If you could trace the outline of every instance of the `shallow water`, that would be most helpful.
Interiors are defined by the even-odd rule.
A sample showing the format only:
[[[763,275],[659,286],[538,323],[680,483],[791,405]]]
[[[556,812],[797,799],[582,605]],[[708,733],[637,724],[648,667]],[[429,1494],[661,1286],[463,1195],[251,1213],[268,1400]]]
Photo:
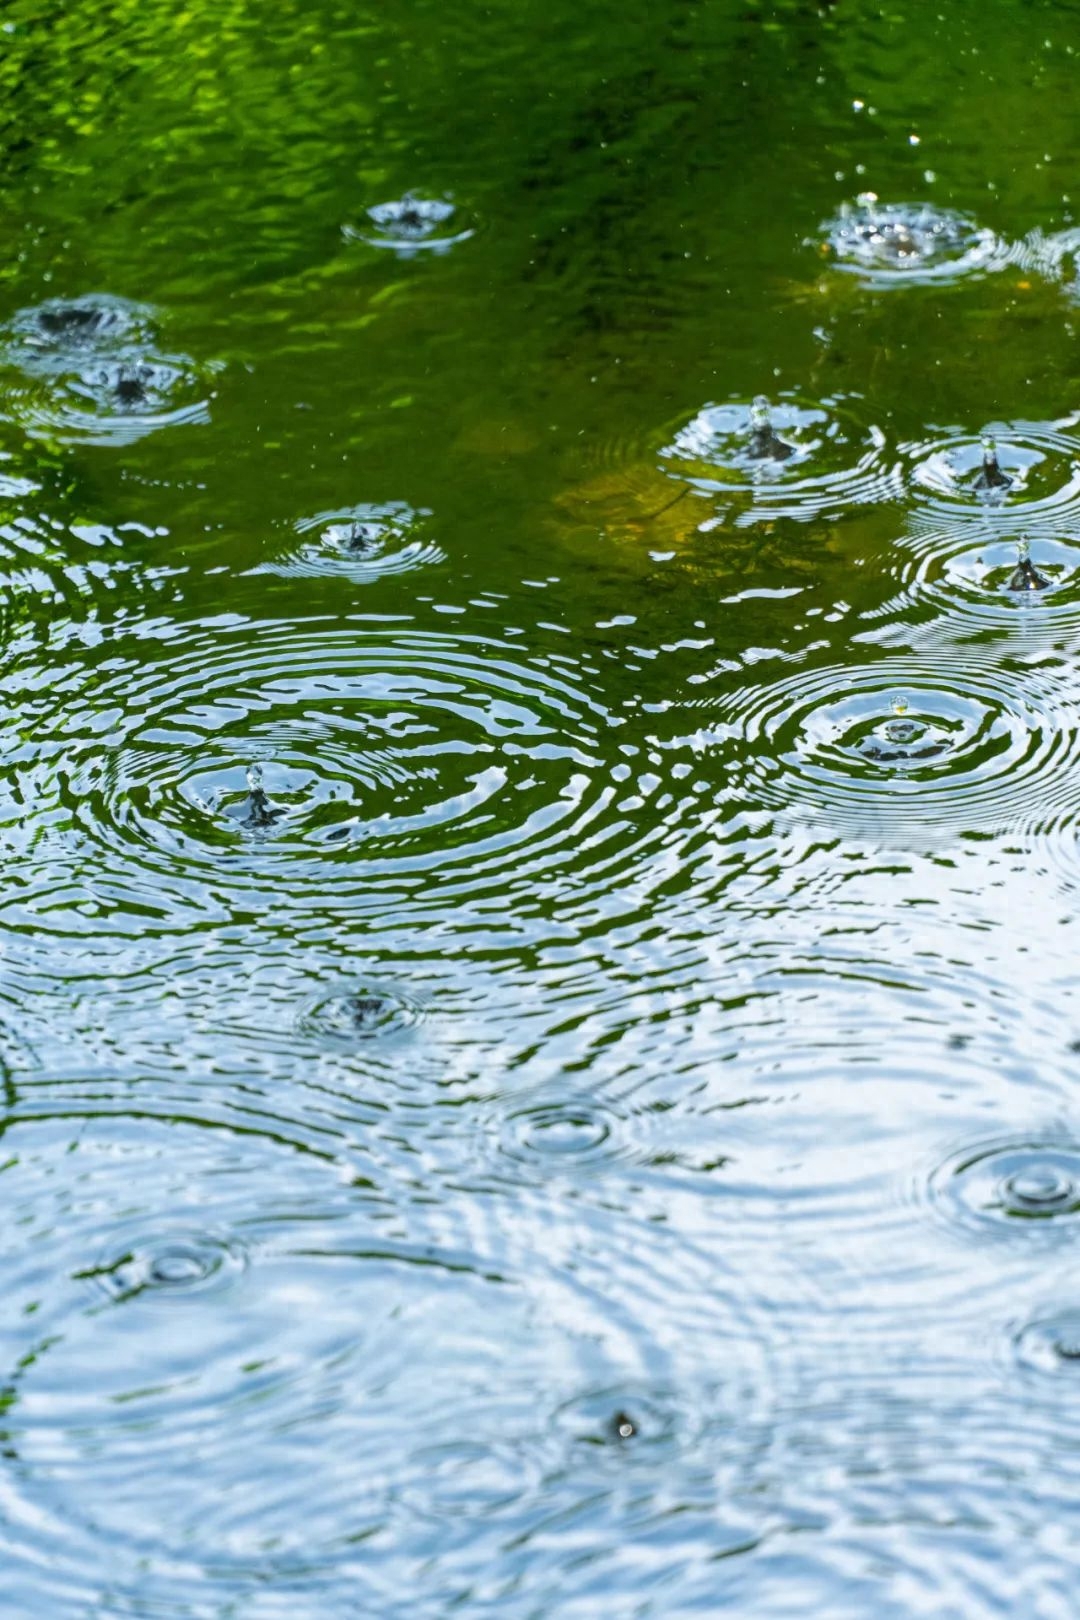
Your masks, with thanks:
[[[1075,1609],[1080,1418],[1080,1020],[1075,971],[1080,822],[1080,420],[1074,88],[1080,9],[1070,4],[888,11],[845,4],[459,7],[128,3],[63,9],[17,0],[4,13],[0,161],[8,235],[0,270],[0,924],[0,1253],[0,1611],[22,1617],[475,1617],[628,1620],[692,1615],[1063,1619]],[[978,485],[987,433],[1009,485]],[[1012,588],[1023,539],[1044,586]]]

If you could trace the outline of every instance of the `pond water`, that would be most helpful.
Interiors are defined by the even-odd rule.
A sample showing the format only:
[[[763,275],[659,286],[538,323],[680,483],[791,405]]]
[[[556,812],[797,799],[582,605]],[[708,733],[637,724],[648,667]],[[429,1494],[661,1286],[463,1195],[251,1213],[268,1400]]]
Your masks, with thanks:
[[[1080,185],[1074,108],[1080,5],[652,0],[650,5],[209,0],[10,0],[0,25],[0,629],[0,1201],[0,1610],[22,1618],[665,1620],[686,1616],[1055,1620],[1075,1612],[1080,1435]]]

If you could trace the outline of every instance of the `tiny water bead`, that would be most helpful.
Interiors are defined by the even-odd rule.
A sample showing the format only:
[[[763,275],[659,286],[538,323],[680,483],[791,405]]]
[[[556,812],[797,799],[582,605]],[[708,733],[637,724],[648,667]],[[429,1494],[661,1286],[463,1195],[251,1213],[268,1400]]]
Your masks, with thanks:
[[[371,206],[366,210],[367,223],[359,227],[348,224],[342,227],[347,240],[358,240],[375,247],[389,249],[405,259],[424,252],[441,253],[474,235],[474,227],[461,219],[456,205],[447,198],[422,197],[408,191],[400,198]]]
[[[1009,249],[990,230],[982,228],[964,214],[923,203],[881,203],[874,192],[863,192],[853,204],[843,204],[837,214],[822,224],[826,250],[839,268],[862,277],[871,287],[949,281],[1003,267],[1009,257]]]
[[[888,459],[886,437],[877,426],[860,422],[859,402],[838,397],[807,405],[783,396],[773,405],[761,394],[748,405],[741,402],[704,406],[659,452],[660,465],[671,478],[685,480],[690,492],[711,499],[715,517],[728,511],[727,498],[741,498],[730,504],[739,525],[784,518],[809,521],[842,516],[852,506],[898,499],[903,489],[898,467]]]
[[[431,510],[424,508],[417,509],[400,500],[335,508],[298,521],[294,528],[303,541],[298,548],[259,566],[255,571],[285,575],[314,576],[344,575],[361,581],[445,561],[445,554],[430,533]]]
[[[28,432],[72,441],[107,445],[128,443],[162,427],[209,420],[210,379],[217,367],[157,350],[157,317],[151,308],[102,294],[74,300],[55,299],[17,312],[0,331],[0,380],[9,371],[10,379],[0,383],[0,411],[16,419]]]
[[[1023,1229],[1025,1224],[1070,1220],[1080,1214],[1080,1147],[1068,1141],[1038,1140],[994,1143],[955,1153],[933,1172],[928,1185],[933,1205],[952,1219],[975,1226],[996,1225]]]
[[[613,1451],[616,1456],[640,1449],[654,1455],[657,1450],[676,1450],[689,1444],[698,1436],[695,1428],[680,1417],[680,1403],[666,1404],[655,1392],[639,1387],[593,1390],[573,1399],[556,1413],[556,1426],[575,1444]]]

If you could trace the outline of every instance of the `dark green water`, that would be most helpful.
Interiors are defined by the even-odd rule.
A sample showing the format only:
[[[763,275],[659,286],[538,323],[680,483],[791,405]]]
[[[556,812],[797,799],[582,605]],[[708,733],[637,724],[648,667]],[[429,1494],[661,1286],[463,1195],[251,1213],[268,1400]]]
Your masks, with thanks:
[[[498,1620],[672,1620],[685,1616],[1064,1620],[1075,1609],[1080,1422],[1080,1011],[1076,1000],[1080,810],[1080,141],[1075,114],[1080,5],[649,4],[477,5],[14,0],[0,14],[0,848],[0,1614],[32,1620],[498,1616]],[[999,468],[978,487],[987,427]]]

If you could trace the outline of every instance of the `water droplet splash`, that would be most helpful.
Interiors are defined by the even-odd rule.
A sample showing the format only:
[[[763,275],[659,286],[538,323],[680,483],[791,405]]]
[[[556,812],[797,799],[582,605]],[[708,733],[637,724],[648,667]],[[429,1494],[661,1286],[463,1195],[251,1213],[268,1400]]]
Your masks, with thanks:
[[[1009,248],[990,231],[980,227],[963,214],[928,204],[882,203],[874,192],[864,192],[851,204],[842,205],[836,216],[822,224],[827,246],[839,268],[858,275],[868,283],[880,287],[927,281],[947,281],[1000,268],[1009,260]]]
[[[1016,1335],[1013,1342],[1013,1352],[1020,1369],[1025,1373],[1038,1379],[1080,1379],[1080,1311],[1074,1309],[1048,1315],[1025,1324]]]
[[[297,521],[294,531],[304,539],[294,551],[261,565],[254,571],[292,576],[346,576],[361,581],[374,580],[385,575],[445,562],[445,554],[431,534],[431,510],[417,509],[404,502],[392,501],[337,508]]]
[[[320,997],[309,1003],[297,1020],[300,1032],[340,1047],[353,1047],[356,1043],[382,1039],[403,1033],[415,1027],[424,1015],[421,1004],[394,986],[371,983],[366,983],[352,990]]]
[[[697,729],[672,737],[664,746],[692,750],[701,774],[715,751],[724,798],[773,807],[787,825],[829,826],[849,837],[906,848],[1014,826],[1029,817],[1045,818],[1080,806],[1080,784],[1075,763],[1077,736],[1062,703],[1060,681],[1036,671],[972,674],[969,655],[936,652],[931,663],[915,658],[882,660],[861,670],[833,665],[804,671],[767,685],[741,687],[710,704],[715,719],[709,724],[699,704],[686,713]],[[897,717],[889,707],[898,689],[907,693],[908,711]]]
[[[346,224],[342,229],[346,239],[363,241],[371,246],[390,249],[405,259],[424,252],[441,253],[474,235],[474,227],[461,221],[456,205],[447,198],[421,197],[410,191],[400,198],[371,206],[366,211],[369,223],[361,228]]]
[[[785,398],[773,406],[760,394],[749,407],[742,403],[705,406],[660,450],[660,461],[668,477],[685,481],[692,493],[710,500],[713,510],[712,524],[729,509],[738,525],[748,525],[784,517],[810,522],[846,511],[852,506],[896,499],[903,489],[898,469],[886,457],[886,437],[873,425],[861,424],[856,413],[858,404],[826,399],[820,406],[803,406]]]
[[[1007,588],[1012,592],[1025,593],[1044,590],[1050,586],[1051,581],[1034,566],[1030,559],[1030,542],[1026,537],[1022,537],[1017,546],[1017,564],[1009,579]]]
[[[187,1295],[214,1285],[221,1286],[232,1280],[246,1265],[246,1252],[235,1243],[204,1234],[170,1237],[135,1248],[74,1275],[87,1281],[114,1302],[127,1301],[154,1291],[164,1296],[179,1294]]]
[[[910,714],[910,704],[906,697],[896,696],[890,704],[891,718],[877,725],[855,744],[862,756],[879,764],[898,766],[910,762],[930,760],[948,751],[953,736],[948,726]]]
[[[795,446],[782,439],[773,428],[769,403],[764,395],[757,395],[752,403],[750,414],[750,430],[747,453],[752,460],[759,461],[764,460],[783,461],[795,454]]]
[[[210,379],[219,366],[199,363],[184,355],[162,353],[157,349],[156,317],[151,308],[106,295],[90,295],[76,300],[55,299],[20,311],[0,329],[0,366],[18,375],[6,392],[6,410],[30,431],[78,443],[127,444],[162,427],[209,420]]]
[[[263,786],[263,770],[259,762],[253,762],[247,768],[245,773],[248,790],[247,796],[239,803],[226,806],[224,814],[250,832],[265,832],[272,828],[279,819],[286,814],[285,807],[276,805],[270,800]]]
[[[1006,492],[1012,487],[1014,480],[1002,470],[998,458],[996,441],[991,433],[985,433],[981,436],[980,445],[982,456],[981,466],[972,487],[987,499],[1003,498]]]

